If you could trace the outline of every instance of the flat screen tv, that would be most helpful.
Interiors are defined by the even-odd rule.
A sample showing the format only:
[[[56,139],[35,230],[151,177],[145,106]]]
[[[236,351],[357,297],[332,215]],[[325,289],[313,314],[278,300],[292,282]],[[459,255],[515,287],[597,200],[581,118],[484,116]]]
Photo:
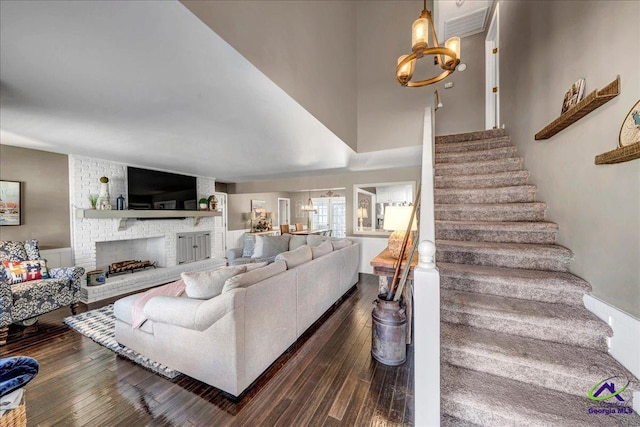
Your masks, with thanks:
[[[127,167],[128,209],[145,210],[197,210],[197,190],[196,177],[182,175],[171,173],[132,167]]]

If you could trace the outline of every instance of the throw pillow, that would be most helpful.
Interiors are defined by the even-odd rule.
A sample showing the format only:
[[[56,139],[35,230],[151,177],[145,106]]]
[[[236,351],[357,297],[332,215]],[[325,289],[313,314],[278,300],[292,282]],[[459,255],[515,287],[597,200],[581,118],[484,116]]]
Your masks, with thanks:
[[[225,283],[222,292],[223,293],[227,292],[233,289],[247,287],[280,273],[286,271],[287,267],[284,261],[278,261],[266,266],[229,278]]]
[[[308,245],[307,244],[307,236],[305,235],[293,235],[290,237],[289,246],[288,250],[294,250],[302,246]]]
[[[41,258],[40,255],[38,243],[38,240],[32,239],[24,241],[24,246],[26,254],[27,254],[28,260],[37,260]]]
[[[251,258],[253,255],[255,247],[256,240],[256,236],[254,235],[245,234],[244,237],[244,243],[242,257]]]
[[[329,239],[329,237],[328,236],[314,235],[308,235],[307,238],[307,245],[312,246],[318,246],[325,241]]]
[[[255,249],[252,258],[259,258],[274,257],[280,253],[287,251],[289,247],[289,241],[290,235],[288,234],[277,236],[257,235]]]
[[[33,280],[37,280],[49,277],[44,260],[18,261],[6,261],[2,260],[6,282],[10,284],[15,284]]]
[[[310,247],[305,245],[298,248],[294,250],[282,253],[276,256],[275,261],[283,260],[286,264],[288,269],[290,269],[307,262],[312,260],[312,251]]]
[[[241,265],[206,271],[181,273],[181,277],[185,284],[185,293],[189,298],[200,299],[209,299],[214,297],[220,295],[224,286],[226,281],[230,278],[246,271],[246,267]]]
[[[340,239],[338,240],[333,240],[331,241],[333,248],[333,250],[338,250],[352,245],[353,242],[348,239]]]
[[[333,250],[333,246],[330,241],[326,241],[315,247],[311,247],[311,248],[313,259],[315,259],[328,254],[332,252]]]
[[[0,241],[0,260],[5,261],[23,261],[28,259],[27,253],[26,253],[23,242],[9,241]]]

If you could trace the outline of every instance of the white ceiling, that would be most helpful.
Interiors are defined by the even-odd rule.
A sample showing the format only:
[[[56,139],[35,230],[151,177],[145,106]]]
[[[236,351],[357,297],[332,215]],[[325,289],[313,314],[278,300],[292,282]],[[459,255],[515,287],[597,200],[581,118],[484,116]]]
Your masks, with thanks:
[[[81,155],[145,167],[213,177],[224,183],[318,173],[419,165],[421,147],[357,154],[177,1],[100,2],[96,1],[74,2],[42,1],[1,2],[0,8],[0,141],[4,144],[68,154]]]

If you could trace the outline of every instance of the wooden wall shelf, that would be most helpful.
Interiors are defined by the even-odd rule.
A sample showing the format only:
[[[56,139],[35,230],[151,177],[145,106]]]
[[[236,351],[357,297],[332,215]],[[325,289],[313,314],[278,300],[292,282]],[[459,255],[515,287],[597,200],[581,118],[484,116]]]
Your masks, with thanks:
[[[640,142],[636,142],[636,143],[615,149],[611,151],[595,156],[595,163],[596,165],[620,163],[640,158]]]
[[[596,90],[588,95],[574,107],[573,107],[549,124],[535,135],[535,140],[539,140],[548,139],[588,114],[615,97],[619,95],[620,91],[620,79],[619,75],[615,80],[600,90]]]
[[[125,230],[126,219],[161,219],[184,218],[192,218],[196,227],[202,217],[209,217],[222,216],[222,213],[217,211],[201,211],[179,210],[105,210],[83,209],[76,209],[76,218],[80,219],[84,218],[105,219],[118,219],[118,230]]]

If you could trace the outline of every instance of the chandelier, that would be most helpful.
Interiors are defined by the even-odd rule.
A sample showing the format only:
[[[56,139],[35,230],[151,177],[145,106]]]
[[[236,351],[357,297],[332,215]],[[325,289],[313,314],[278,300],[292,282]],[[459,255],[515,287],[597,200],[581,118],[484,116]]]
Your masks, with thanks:
[[[412,53],[407,55],[403,55],[398,58],[396,72],[397,80],[402,86],[413,87],[419,87],[439,82],[455,71],[456,66],[460,63],[460,37],[452,37],[447,40],[443,48],[439,45],[430,10],[426,10],[426,0],[423,1],[423,9],[420,16],[412,25]],[[435,56],[438,65],[443,70],[441,74],[425,80],[417,81],[411,81],[414,72],[416,60],[426,57]],[[432,43],[433,47],[429,47],[429,33],[431,33]]]

